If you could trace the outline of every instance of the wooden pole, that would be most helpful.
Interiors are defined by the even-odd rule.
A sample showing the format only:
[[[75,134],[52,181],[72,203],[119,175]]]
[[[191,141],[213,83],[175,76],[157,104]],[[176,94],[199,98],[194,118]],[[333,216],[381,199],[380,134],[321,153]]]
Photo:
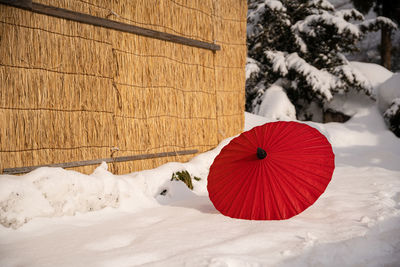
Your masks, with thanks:
[[[112,158],[107,158],[91,160],[83,161],[78,161],[61,163],[41,165],[21,167],[11,168],[7,168],[3,169],[3,174],[17,174],[26,173],[34,170],[41,167],[55,167],[68,168],[84,166],[100,164],[103,162],[111,163],[118,162],[122,162],[147,159],[165,157],[185,155],[193,154],[198,153],[198,150],[183,150],[183,151],[155,153],[149,154],[142,154],[138,155],[124,156]]]
[[[78,22],[111,29],[135,34],[145,36],[151,38],[172,42],[194,47],[211,50],[215,52],[222,48],[218,45],[214,44],[176,35],[153,30],[115,21],[77,12],[65,9],[41,4],[32,2],[29,0],[0,0],[1,4],[9,5],[28,10],[33,12]]]

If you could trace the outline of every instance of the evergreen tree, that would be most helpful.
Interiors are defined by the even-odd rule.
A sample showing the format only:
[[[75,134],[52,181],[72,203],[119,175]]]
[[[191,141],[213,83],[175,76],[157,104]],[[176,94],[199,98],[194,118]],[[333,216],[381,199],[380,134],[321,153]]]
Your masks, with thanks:
[[[322,110],[325,103],[331,100],[335,94],[348,92],[352,87],[370,96],[371,92],[371,86],[366,78],[349,64],[343,54],[358,50],[356,44],[364,35],[367,31],[376,30],[381,26],[396,27],[389,19],[381,18],[365,22],[363,15],[355,9],[337,11],[327,0],[301,0],[297,1],[285,0],[249,0],[248,24],[247,29],[248,60],[246,67],[246,110],[256,113],[265,91],[273,84],[278,84],[285,89],[290,100],[295,106],[298,118],[303,120],[312,119],[315,112],[310,110],[316,106]]]
[[[389,18],[399,24],[400,22],[400,0],[351,0],[356,8],[365,14],[369,12],[372,8],[378,16],[383,16]],[[381,64],[385,67],[390,70],[391,68],[391,56],[392,44],[391,39],[392,31],[392,27],[383,25],[381,32],[381,43],[380,48],[381,60]]]
[[[389,108],[386,110],[384,114],[384,118],[389,128],[396,136],[400,138],[400,98],[395,98],[392,102]]]

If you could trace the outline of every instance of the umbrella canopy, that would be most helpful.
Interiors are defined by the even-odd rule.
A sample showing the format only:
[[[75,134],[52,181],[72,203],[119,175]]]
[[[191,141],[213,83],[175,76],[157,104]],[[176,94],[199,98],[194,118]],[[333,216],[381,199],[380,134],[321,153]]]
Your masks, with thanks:
[[[280,122],[266,123],[241,134],[224,147],[214,161],[210,168],[207,187],[210,199],[216,208],[224,215],[235,218],[255,220],[278,220],[287,219],[303,211],[315,202],[325,190],[331,179],[334,169],[334,155],[329,141],[316,129],[305,124],[296,122]]]

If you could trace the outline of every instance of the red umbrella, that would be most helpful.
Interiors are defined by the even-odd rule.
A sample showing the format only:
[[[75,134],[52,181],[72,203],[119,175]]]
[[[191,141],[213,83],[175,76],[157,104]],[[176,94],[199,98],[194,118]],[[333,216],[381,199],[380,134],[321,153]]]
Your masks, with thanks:
[[[305,124],[296,122],[273,122],[256,127],[249,131],[244,132],[234,139],[222,149],[210,168],[207,187],[210,199],[216,208],[224,215],[235,218],[255,220],[278,220],[287,219],[303,211],[314,203],[325,190],[331,179],[334,169],[334,155],[329,141],[316,129]]]

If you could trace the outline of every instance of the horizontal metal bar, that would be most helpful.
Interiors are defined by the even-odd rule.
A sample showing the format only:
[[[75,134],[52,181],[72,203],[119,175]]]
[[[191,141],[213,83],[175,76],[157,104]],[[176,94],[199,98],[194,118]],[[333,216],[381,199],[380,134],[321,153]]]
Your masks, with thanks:
[[[68,168],[84,166],[100,164],[103,162],[111,163],[118,162],[123,162],[130,161],[147,159],[165,157],[186,155],[198,153],[198,150],[182,150],[184,151],[162,152],[160,153],[144,154],[128,156],[124,156],[112,158],[94,159],[96,160],[78,161],[61,163],[41,165],[22,167],[11,168],[7,168],[3,169],[3,174],[17,174],[26,173],[34,170],[41,167],[55,167]]]
[[[215,44],[201,41],[185,37],[149,29],[115,21],[90,15],[65,9],[41,4],[25,0],[11,1],[13,0],[0,0],[1,4],[9,5],[45,15],[51,16],[74,21],[97,26],[144,36],[151,38],[172,42],[179,43],[184,45],[216,51],[221,50],[220,46]]]
[[[0,3],[16,7],[18,7],[26,9],[31,9],[32,7],[32,0],[0,0]]]

